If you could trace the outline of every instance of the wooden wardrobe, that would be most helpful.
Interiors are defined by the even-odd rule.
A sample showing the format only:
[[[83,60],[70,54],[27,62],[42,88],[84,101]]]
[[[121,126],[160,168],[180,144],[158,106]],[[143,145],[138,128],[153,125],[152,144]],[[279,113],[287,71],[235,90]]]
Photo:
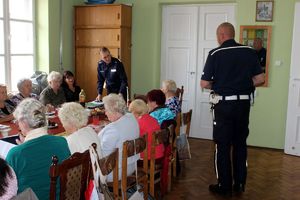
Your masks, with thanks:
[[[97,95],[97,69],[100,58],[99,48],[104,46],[110,49],[112,56],[120,59],[124,66],[128,79],[129,88],[130,88],[131,78],[131,32],[132,10],[131,6],[120,4],[98,4],[96,5],[85,5],[75,6],[74,32],[75,36],[75,72],[77,84],[86,91],[87,100],[94,100]],[[105,95],[105,89],[102,95]]]

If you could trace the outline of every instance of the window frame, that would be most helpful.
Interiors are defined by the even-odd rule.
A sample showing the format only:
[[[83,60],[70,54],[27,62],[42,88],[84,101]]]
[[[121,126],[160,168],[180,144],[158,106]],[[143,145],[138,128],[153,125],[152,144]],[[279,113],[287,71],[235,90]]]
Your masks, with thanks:
[[[32,0],[32,20],[22,19],[14,19],[10,17],[9,12],[9,0],[2,0],[3,2],[3,17],[0,17],[0,20],[3,20],[3,36],[4,42],[3,40],[4,48],[4,54],[0,54],[0,56],[3,56],[4,58],[5,79],[4,83],[7,87],[7,91],[12,91],[12,71],[11,60],[12,56],[32,56],[33,58],[33,72],[36,71],[36,29],[35,16],[36,18],[35,11],[35,0]],[[33,50],[32,54],[26,53],[20,53],[12,54],[11,51],[11,41],[10,39],[11,35],[10,22],[19,22],[30,23],[32,24]]]

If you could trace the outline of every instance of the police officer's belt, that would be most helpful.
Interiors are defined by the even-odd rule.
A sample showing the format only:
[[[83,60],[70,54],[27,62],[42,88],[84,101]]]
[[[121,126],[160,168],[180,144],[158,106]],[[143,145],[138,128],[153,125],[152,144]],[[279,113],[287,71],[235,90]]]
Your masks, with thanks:
[[[213,93],[211,93],[209,97],[209,99],[210,103],[215,104],[216,104],[220,101],[224,101],[241,100],[251,100],[250,95],[235,95],[227,96],[223,96]]]

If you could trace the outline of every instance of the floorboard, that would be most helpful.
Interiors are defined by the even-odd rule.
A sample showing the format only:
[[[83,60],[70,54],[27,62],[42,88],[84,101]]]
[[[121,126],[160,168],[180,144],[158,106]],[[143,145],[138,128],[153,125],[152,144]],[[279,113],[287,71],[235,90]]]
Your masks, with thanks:
[[[249,147],[248,150],[248,174],[246,190],[241,196],[233,196],[228,199],[259,200],[293,200],[300,199],[300,158],[298,157],[286,155],[281,150],[277,150],[261,148]],[[163,199],[176,200],[190,200],[195,199],[212,200],[225,199],[221,197],[211,194],[208,190],[208,185],[216,182],[214,171],[213,162],[214,142],[207,140],[193,139],[189,139],[192,155],[192,159],[182,162],[182,173],[172,181],[172,191]]]

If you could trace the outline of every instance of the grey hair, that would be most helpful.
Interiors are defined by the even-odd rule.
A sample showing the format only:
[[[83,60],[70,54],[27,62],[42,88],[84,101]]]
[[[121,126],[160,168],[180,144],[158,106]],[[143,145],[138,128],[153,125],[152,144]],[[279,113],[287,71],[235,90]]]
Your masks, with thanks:
[[[62,81],[62,76],[59,72],[53,71],[48,75],[47,80],[48,80],[48,84],[49,83],[54,80]]]
[[[23,78],[19,80],[17,84],[17,87],[19,91],[20,92],[23,86],[23,85],[26,81],[30,81],[32,84],[32,81],[28,78]]]
[[[171,80],[164,80],[162,84],[163,84],[163,88],[164,86],[166,90],[167,88],[167,91],[176,93],[177,87],[175,81]]]
[[[103,97],[103,101],[104,105],[106,111],[113,113],[119,113],[123,115],[127,114],[126,113],[126,104],[124,98],[120,95],[111,93],[107,96]]]
[[[23,121],[28,124],[29,128],[34,129],[46,126],[47,124],[47,120],[45,114],[46,109],[44,105],[42,103],[35,99],[31,98],[26,98],[18,105],[13,114],[16,119],[16,120],[21,121],[19,120]]]
[[[78,103],[72,102],[68,103],[64,103],[58,113],[59,118],[64,126],[67,124],[71,125],[77,128],[78,129],[82,127],[87,125],[88,119],[88,114],[84,108]]]
[[[136,99],[130,103],[129,107],[129,111],[136,115],[141,116],[149,112],[149,109],[147,105],[143,100],[140,99]]]

